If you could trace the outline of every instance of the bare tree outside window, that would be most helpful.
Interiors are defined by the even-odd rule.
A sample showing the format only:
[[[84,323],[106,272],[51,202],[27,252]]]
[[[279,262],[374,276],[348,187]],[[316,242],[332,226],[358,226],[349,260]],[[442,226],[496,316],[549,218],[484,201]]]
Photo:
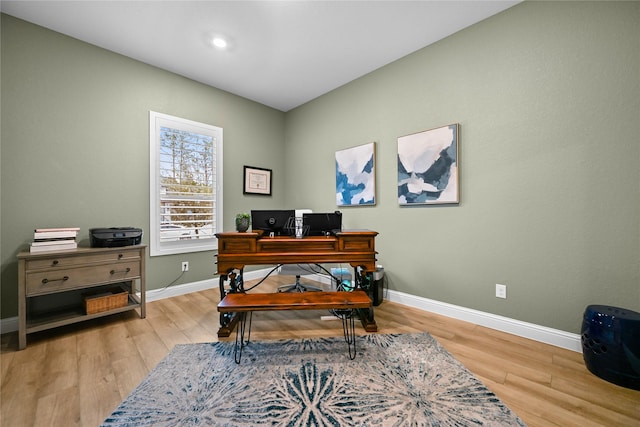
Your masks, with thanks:
[[[199,123],[151,112],[152,181],[151,232],[151,255],[158,255],[216,249],[215,235],[218,226],[221,222],[221,161],[222,129]]]

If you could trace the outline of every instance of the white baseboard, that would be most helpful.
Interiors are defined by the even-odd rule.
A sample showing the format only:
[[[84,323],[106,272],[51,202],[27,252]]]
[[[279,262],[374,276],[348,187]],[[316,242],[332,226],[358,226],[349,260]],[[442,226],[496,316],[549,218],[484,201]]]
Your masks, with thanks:
[[[484,312],[429,299],[391,290],[386,290],[386,297],[390,301],[468,322],[548,344],[578,352],[582,352],[580,335],[538,325]]]
[[[150,302],[167,298],[210,289],[218,289],[219,285],[219,276],[212,277],[214,278],[201,281],[188,283],[163,289],[156,289],[147,291],[146,301]],[[264,269],[254,271],[244,272],[244,281],[246,281],[263,278],[271,269]]]
[[[501,316],[412,295],[392,290],[386,290],[386,298],[390,301],[483,326],[493,329],[578,352],[582,351],[579,335]],[[206,280],[178,285],[163,289],[147,290],[146,301],[149,302],[214,288],[218,289],[219,283],[218,276]],[[0,319],[0,333],[14,332],[18,330],[18,317]],[[269,269],[244,272],[244,281],[263,278],[270,270]],[[330,285],[330,281],[325,275],[310,275],[305,277]]]
[[[219,282],[217,276],[215,278],[173,286],[166,288],[150,290],[146,292],[146,302],[150,302],[169,298],[210,289],[214,288],[217,289]]]
[[[0,319],[0,333],[3,334],[18,331],[18,324],[19,326],[18,317],[16,316],[14,317]]]

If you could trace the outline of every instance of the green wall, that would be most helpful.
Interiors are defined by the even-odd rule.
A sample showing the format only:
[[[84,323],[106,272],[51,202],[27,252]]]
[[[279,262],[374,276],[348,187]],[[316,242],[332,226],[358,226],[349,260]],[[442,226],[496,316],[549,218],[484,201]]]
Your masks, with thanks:
[[[80,225],[86,240],[88,227],[132,224],[148,230],[148,109],[224,127],[224,195],[225,229],[231,229],[235,211],[282,206],[334,211],[335,206],[334,151],[374,141],[377,147],[377,205],[343,209],[345,227],[376,229],[380,264],[384,264],[391,289],[576,333],[585,307],[593,303],[617,305],[640,312],[640,120],[640,2],[525,2],[363,77],[286,114],[6,16],[2,20],[2,143],[1,196],[2,318],[16,316],[17,251],[27,247],[35,227]],[[460,123],[461,202],[458,206],[398,207],[396,196],[396,137],[452,123]],[[161,288],[177,276],[181,259],[190,260],[190,272],[179,283],[210,279],[215,271],[213,251],[181,256],[154,257],[148,264],[149,289]],[[242,168],[244,164],[274,169],[273,198],[242,196]],[[494,298],[495,283],[507,284],[507,300]]]
[[[280,154],[284,148],[284,113],[11,17],[2,14],[2,50],[1,99],[2,117],[1,196],[2,318],[17,316],[17,252],[28,249],[35,227],[81,226],[80,241],[88,241],[88,229],[93,227],[134,226],[149,231],[149,109],[219,126],[224,129],[224,225],[226,230],[232,230],[235,212],[250,210],[255,205],[280,205],[284,199],[284,164]],[[194,282],[211,278],[216,271],[213,251],[181,255],[154,257],[147,260],[147,289],[161,288],[173,281],[180,273],[180,261],[189,260],[191,269],[177,283]],[[274,195],[268,199],[242,195],[243,165],[264,166],[274,169]],[[148,243],[148,235],[144,235],[143,243]]]
[[[300,178],[287,181],[287,193],[295,195],[294,204],[318,210],[335,210],[334,151],[374,141],[377,149],[377,206],[342,208],[344,223],[353,228],[370,228],[380,232],[376,243],[391,289],[575,333],[579,331],[585,307],[590,304],[610,304],[640,311],[640,2],[525,2],[363,77],[286,114],[287,173]],[[397,136],[460,122],[461,203],[456,206],[398,207],[397,201]],[[495,283],[507,284],[507,300],[495,298]]]

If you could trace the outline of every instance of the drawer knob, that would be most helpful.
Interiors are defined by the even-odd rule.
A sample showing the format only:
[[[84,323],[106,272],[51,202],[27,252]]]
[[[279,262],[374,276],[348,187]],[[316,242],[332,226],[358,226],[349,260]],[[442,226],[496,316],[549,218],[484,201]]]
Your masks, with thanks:
[[[60,262],[57,260],[53,260],[52,263],[53,266],[55,266]]]
[[[42,279],[42,283],[45,284],[49,283],[50,282],[67,281],[69,278],[69,276],[64,276],[63,278],[55,279],[48,279],[46,278]]]
[[[128,267],[124,270],[117,271],[115,270],[111,270],[110,273],[112,275],[119,273],[125,273],[125,274],[131,271],[132,270]]]

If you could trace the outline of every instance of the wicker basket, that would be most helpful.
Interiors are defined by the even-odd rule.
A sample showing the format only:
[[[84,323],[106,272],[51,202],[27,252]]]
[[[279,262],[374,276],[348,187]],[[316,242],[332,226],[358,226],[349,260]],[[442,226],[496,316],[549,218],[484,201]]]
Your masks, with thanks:
[[[120,287],[109,288],[109,289],[85,293],[83,295],[86,314],[92,314],[106,311],[126,306],[128,302],[128,291]]]

